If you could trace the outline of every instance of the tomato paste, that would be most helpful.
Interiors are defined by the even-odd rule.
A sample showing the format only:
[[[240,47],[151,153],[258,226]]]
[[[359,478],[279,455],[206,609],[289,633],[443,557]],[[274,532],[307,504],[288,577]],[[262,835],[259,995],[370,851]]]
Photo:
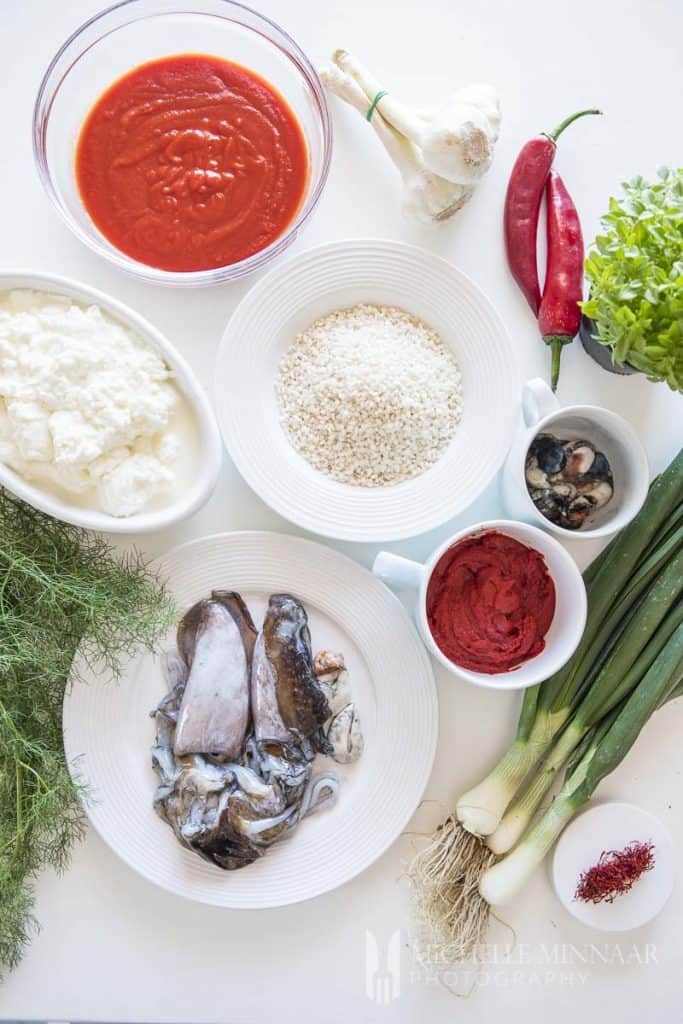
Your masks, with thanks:
[[[82,200],[94,224],[115,247],[144,264],[170,271],[197,271],[233,264],[267,247],[289,226],[301,205],[308,179],[308,151],[300,125],[286,102],[270,84],[248,69],[213,56],[189,54],[160,59],[138,67],[112,85],[97,102],[83,125],[76,153],[76,174]]]
[[[490,531],[461,540],[444,553],[434,569],[427,589],[427,615],[429,626],[437,646],[453,664],[477,672],[491,674],[509,671],[539,654],[545,647],[544,638],[553,619],[556,601],[555,588],[542,555],[537,551],[498,531]]]

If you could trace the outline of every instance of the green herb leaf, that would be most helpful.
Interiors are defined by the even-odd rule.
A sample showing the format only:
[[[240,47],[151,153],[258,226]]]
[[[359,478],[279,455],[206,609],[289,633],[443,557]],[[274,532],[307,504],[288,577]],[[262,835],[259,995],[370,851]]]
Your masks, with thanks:
[[[624,195],[622,199],[610,198],[609,211],[602,219],[603,233],[597,236],[586,259],[585,270],[590,286],[590,300],[581,304],[585,314],[596,321],[598,341],[611,348],[614,360],[619,363],[627,362],[643,372],[653,381],[666,381],[673,390],[683,391],[683,169],[659,168],[659,181],[652,184],[639,177],[623,185]]]
[[[44,515],[0,489],[0,966],[15,967],[36,924],[33,915],[32,877],[45,866],[63,871],[73,843],[81,837],[84,826],[80,787],[73,781],[66,762],[61,727],[62,703],[74,655],[79,645],[87,660],[102,662],[115,677],[122,657],[140,645],[152,647],[164,636],[175,615],[168,595],[137,553],[118,559],[105,539]]]

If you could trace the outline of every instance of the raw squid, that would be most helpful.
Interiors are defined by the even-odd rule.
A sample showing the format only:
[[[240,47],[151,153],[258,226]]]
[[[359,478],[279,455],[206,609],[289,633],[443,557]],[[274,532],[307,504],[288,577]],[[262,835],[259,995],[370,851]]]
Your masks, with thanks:
[[[168,652],[163,667],[169,690],[154,712],[157,735],[151,758],[159,780],[153,805],[183,845],[222,868],[232,870],[250,864],[278,840],[292,831],[302,818],[335,801],[340,781],[332,772],[313,774],[315,751],[340,754],[339,761],[354,760],[363,745],[352,703],[338,713],[337,700],[350,693],[342,656],[336,654],[334,700],[328,701],[315,674],[321,672],[322,662],[313,662],[306,611],[298,600],[287,594],[272,595],[258,638],[247,607],[237,593],[214,591],[209,599],[197,603],[185,615],[178,629],[178,652]],[[326,724],[334,744],[325,735]]]
[[[301,819],[334,801],[338,790],[338,780],[332,773],[325,773],[312,777],[312,763],[295,744],[258,744],[252,736],[247,742],[240,762],[224,762],[202,754],[174,755],[174,736],[186,685],[187,668],[183,659],[173,652],[165,657],[164,673],[171,689],[154,712],[157,734],[151,760],[159,780],[154,800],[155,810],[169,824],[182,844],[223,869],[232,870],[246,866],[264,854],[270,845],[292,829]]]
[[[256,644],[252,674],[252,702],[256,740],[285,740],[293,735],[299,738],[305,746],[324,753],[331,753],[331,747],[325,736],[322,727],[331,714],[328,703],[315,675],[311,649],[307,615],[303,606],[297,599],[287,594],[276,594],[271,596],[261,632]]]
[[[249,676],[256,631],[248,609],[237,593],[213,591],[211,599],[198,602],[184,616],[178,628],[178,649],[189,671],[179,712],[174,744],[175,756],[198,753],[237,759],[241,755],[249,720]]]

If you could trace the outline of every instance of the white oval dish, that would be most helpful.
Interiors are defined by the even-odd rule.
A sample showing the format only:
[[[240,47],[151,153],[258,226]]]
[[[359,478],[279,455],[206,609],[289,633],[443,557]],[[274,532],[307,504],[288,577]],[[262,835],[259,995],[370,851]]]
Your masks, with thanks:
[[[361,759],[352,766],[332,766],[342,781],[336,806],[303,820],[291,836],[272,847],[263,858],[238,871],[224,871],[180,845],[169,827],[157,815],[151,805],[157,782],[150,761],[155,726],[149,715],[165,691],[159,664],[150,654],[130,658],[116,684],[77,657],[74,668],[80,678],[66,692],[63,717],[65,752],[73,772],[89,784],[88,817],[103,839],[132,868],[162,888],[193,900],[223,907],[251,909],[279,906],[312,898],[350,880],[376,860],[402,832],[419,803],[431,772],[437,737],[438,716],[436,690],[429,659],[404,607],[371,573],[352,560],[315,542],[277,533],[245,532],[208,536],[175,549],[156,562],[179,607],[184,610],[217,587],[240,590],[259,625],[269,593],[288,590],[302,600],[308,613],[313,647],[343,651],[348,668],[354,700],[359,707],[365,743]]]
[[[663,909],[673,890],[677,866],[677,856],[671,837],[660,820],[637,806],[620,802],[605,802],[589,807],[566,828],[556,846],[552,863],[552,879],[558,897],[569,913],[584,924],[599,930],[613,932],[627,931],[644,925]],[[574,896],[581,873],[597,863],[603,851],[621,850],[633,841],[654,843],[655,862],[653,867],[636,881],[631,891],[615,898],[614,902],[594,904],[577,901]]]
[[[160,331],[129,307],[94,288],[58,275],[22,270],[0,270],[0,293],[14,289],[29,289],[68,296],[81,303],[97,304],[113,318],[132,330],[151,348],[159,353],[174,373],[174,382],[185,398],[196,421],[199,449],[196,462],[196,477],[186,491],[170,500],[167,505],[126,517],[115,517],[104,512],[70,503],[28,481],[0,461],[0,484],[24,501],[56,518],[80,527],[119,534],[148,532],[169,526],[191,515],[207,501],[216,483],[222,460],[221,441],[210,401],[187,363]]]
[[[417,594],[415,613],[418,629],[428,650],[439,663],[452,674],[478,686],[500,690],[523,689],[541,682],[559,670],[572,656],[580,641],[585,627],[587,611],[587,596],[582,576],[572,557],[554,537],[532,525],[506,520],[491,520],[465,528],[446,540],[421,564],[389,552],[379,552],[374,563],[372,572],[388,586],[411,590]],[[443,653],[432,636],[427,617],[427,590],[434,569],[444,554],[462,540],[492,531],[498,531],[539,552],[543,557],[555,587],[556,603],[555,614],[545,638],[545,647],[540,653],[507,672],[488,674],[467,669],[453,662]]]
[[[442,258],[422,249],[396,241],[362,239],[319,245],[270,270],[243,299],[227,326],[218,352],[215,377],[215,407],[226,448],[246,482],[274,510],[299,526],[328,537],[361,542],[399,540],[436,527],[464,510],[482,492],[503,463],[511,440],[520,389],[515,353],[505,327],[489,300],[466,276]],[[319,472],[294,450],[281,426],[275,388],[279,360],[295,337],[321,315],[362,302],[399,306],[437,330],[457,359],[462,373],[463,415],[452,441],[437,463],[415,478],[390,486],[366,488],[340,483]]]

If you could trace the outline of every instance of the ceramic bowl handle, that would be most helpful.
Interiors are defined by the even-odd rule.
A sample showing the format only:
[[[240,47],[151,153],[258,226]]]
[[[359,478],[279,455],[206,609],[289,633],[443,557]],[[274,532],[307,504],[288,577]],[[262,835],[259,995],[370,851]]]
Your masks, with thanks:
[[[560,405],[558,400],[547,383],[540,378],[534,378],[525,383],[522,393],[522,412],[525,425],[530,428],[535,426],[540,420],[559,409]]]
[[[372,570],[373,574],[386,584],[396,589],[418,590],[422,582],[424,571],[424,566],[418,563],[397,555],[387,552],[380,552],[375,559]]]

